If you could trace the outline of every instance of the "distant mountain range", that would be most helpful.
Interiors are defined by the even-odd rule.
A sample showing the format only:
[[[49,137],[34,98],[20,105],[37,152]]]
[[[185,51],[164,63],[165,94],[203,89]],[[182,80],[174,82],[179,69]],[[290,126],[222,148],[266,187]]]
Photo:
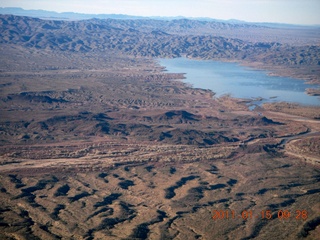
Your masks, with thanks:
[[[106,51],[118,51],[122,53],[136,56],[161,57],[179,57],[184,56],[204,59],[245,60],[251,62],[262,62],[274,65],[303,65],[310,66],[319,64],[320,46],[306,46],[300,47],[283,45],[275,42],[251,42],[238,39],[211,35],[201,33],[227,32],[242,32],[246,34],[250,31],[259,32],[269,30],[255,25],[234,24],[211,22],[206,22],[184,19],[168,21],[164,21],[149,19],[129,20],[109,19],[94,19],[78,21],[61,21],[45,20],[37,18],[9,15],[0,15],[0,44],[14,44],[30,48],[67,51],[73,52]]]
[[[142,19],[165,20],[170,20],[189,19],[201,21],[212,22],[210,21],[218,22],[234,24],[244,24],[275,28],[293,28],[302,27],[299,25],[288,24],[278,23],[265,23],[247,22],[239,20],[233,19],[228,20],[224,20],[208,18],[193,18],[180,16],[174,17],[162,17],[158,16],[152,17],[148,17],[136,16],[120,14],[89,14],[70,12],[64,12],[60,13],[52,11],[40,10],[25,10],[21,8],[8,7],[6,8],[0,8],[0,14],[9,14],[21,16],[26,16],[40,18],[44,19],[61,20],[83,20],[96,18],[99,19],[126,19],[124,20],[131,19]],[[319,25],[317,26],[308,26],[311,27],[320,27]]]
[[[25,10],[21,8],[0,8],[0,14],[9,14],[21,16],[25,16],[41,18],[49,19],[70,20],[82,20],[95,18],[102,19],[112,18],[113,19],[140,19],[145,17],[130,16],[128,15],[116,14],[88,14],[69,12],[58,13],[58,12],[42,10]]]

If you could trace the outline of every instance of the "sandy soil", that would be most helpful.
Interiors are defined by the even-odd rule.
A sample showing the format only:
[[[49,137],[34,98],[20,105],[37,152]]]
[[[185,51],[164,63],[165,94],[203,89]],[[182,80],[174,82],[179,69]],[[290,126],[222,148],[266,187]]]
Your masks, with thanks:
[[[180,74],[168,74],[150,58],[137,58],[112,52],[107,56],[97,53],[86,54],[49,51],[40,51],[13,47],[6,50],[6,55],[1,55],[1,62],[7,65],[6,71],[0,72],[0,115],[0,239],[238,239],[316,239],[319,235],[320,216],[319,161],[320,132],[319,107],[310,108],[284,103],[268,104],[249,112],[246,100],[227,97],[214,98],[214,93],[206,90],[194,89],[182,83]],[[214,210],[224,211],[220,218],[213,220]],[[280,214],[286,211],[286,220]]]

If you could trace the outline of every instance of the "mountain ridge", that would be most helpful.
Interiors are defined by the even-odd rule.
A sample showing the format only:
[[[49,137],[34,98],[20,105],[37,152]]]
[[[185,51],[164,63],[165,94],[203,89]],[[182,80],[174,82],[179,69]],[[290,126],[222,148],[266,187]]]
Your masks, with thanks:
[[[255,25],[263,27],[280,28],[286,27],[287,28],[291,28],[310,27],[308,28],[320,27],[320,25],[308,25],[284,23],[262,22],[249,22],[241,20],[235,19],[230,19],[226,20],[218,19],[207,17],[192,17],[178,16],[174,17],[152,16],[139,16],[123,14],[94,14],[71,12],[59,12],[44,10],[26,10],[22,8],[16,7],[0,7],[0,14],[9,14],[22,16],[35,17],[47,19],[76,20],[81,20],[94,18],[103,19],[109,19],[107,18],[116,19],[143,19],[166,20],[168,21],[173,20],[186,19],[199,21],[210,22],[217,22],[233,24],[238,24]]]
[[[124,20],[114,19],[93,19],[77,21],[45,20],[38,18],[10,15],[0,15],[0,44],[13,44],[22,47],[55,51],[78,52],[106,52],[114,51],[127,55],[142,57],[165,58],[187,57],[195,59],[239,62],[274,72],[276,68],[287,76],[299,76],[309,81],[320,81],[319,73],[320,45],[315,43],[320,39],[316,34],[313,38],[307,36],[308,44],[297,45],[301,31],[277,31],[258,26],[236,25],[212,22],[202,22],[185,19],[168,21],[139,19]],[[285,41],[291,41],[291,45]]]

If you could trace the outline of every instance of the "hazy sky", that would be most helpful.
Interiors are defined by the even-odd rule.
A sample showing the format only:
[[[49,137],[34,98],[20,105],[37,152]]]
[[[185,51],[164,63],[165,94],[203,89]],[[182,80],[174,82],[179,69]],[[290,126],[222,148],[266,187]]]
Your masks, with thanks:
[[[99,13],[110,13],[125,14],[143,16],[175,16],[198,17],[207,17],[219,19],[234,19],[259,22],[274,22],[304,24],[320,24],[320,0],[53,0],[49,1],[43,0],[0,0],[0,7],[21,7],[25,9],[40,9],[61,12]]]

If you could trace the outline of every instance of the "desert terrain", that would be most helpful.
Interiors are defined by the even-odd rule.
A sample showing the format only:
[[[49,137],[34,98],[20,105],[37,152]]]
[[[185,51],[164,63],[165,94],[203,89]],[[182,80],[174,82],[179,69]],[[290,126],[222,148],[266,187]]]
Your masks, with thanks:
[[[193,88],[182,81],[184,73],[168,73],[155,60],[161,57],[184,57],[225,61],[234,61],[282,76],[292,76],[315,83],[320,83],[320,49],[318,31],[291,29],[275,29],[252,25],[210,23],[192,20],[161,21],[157,20],[110,20],[55,21],[1,14],[0,68],[0,239],[245,239],[317,239],[320,234],[320,107],[281,102],[264,104],[250,111],[250,100],[224,96],[217,99],[213,91]],[[315,95],[320,89],[307,89],[307,93]],[[220,212],[220,218],[215,217],[215,209]]]

